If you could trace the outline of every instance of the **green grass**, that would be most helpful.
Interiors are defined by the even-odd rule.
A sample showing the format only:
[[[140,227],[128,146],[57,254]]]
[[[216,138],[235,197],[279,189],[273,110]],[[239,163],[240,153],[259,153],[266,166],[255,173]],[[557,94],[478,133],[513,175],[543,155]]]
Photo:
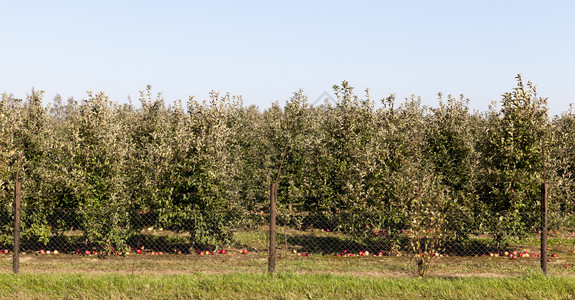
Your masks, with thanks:
[[[479,299],[566,299],[575,297],[575,278],[569,277],[531,275],[514,278],[482,278],[478,277],[466,278],[396,278],[326,275],[307,275],[287,273],[281,273],[273,277],[265,274],[241,274],[236,273],[213,275],[200,274],[159,276],[149,275],[128,275],[108,274],[104,275],[84,274],[0,274],[0,299],[28,299],[32,298],[51,299],[65,298],[70,299],[176,299],[181,298],[190,299],[385,299]]]

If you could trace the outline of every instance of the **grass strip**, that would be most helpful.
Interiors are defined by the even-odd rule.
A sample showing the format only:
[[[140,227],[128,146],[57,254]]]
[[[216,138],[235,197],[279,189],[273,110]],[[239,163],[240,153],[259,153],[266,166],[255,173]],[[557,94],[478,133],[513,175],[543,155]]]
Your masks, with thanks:
[[[32,298],[69,299],[133,299],[137,298],[170,299],[186,298],[207,299],[366,299],[384,298],[405,299],[476,299],[481,297],[491,299],[563,299],[575,296],[575,278],[569,277],[533,275],[511,278],[487,278],[481,277],[459,278],[379,278],[355,276],[327,275],[309,275],[282,273],[275,276],[260,274],[236,274],[207,275],[201,274],[156,276],[152,275],[84,274],[0,274],[0,299],[28,299]]]

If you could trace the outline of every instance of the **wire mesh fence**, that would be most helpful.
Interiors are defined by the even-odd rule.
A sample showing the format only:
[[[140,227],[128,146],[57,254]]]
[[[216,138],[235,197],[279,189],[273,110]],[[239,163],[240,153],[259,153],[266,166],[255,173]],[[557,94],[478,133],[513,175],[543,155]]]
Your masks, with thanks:
[[[277,271],[309,272],[381,272],[385,274],[399,270],[406,273],[413,268],[413,259],[428,257],[446,274],[473,274],[478,272],[512,274],[521,274],[538,271],[540,267],[542,227],[541,214],[538,209],[492,213],[478,212],[462,216],[457,214],[437,219],[430,223],[418,222],[413,215],[387,210],[297,211],[287,206],[280,206],[277,212],[275,235],[275,251],[270,251],[270,210],[251,211],[235,208],[225,210],[107,209],[43,209],[27,206],[22,209],[21,220],[20,248],[22,256],[22,271],[37,271],[66,268],[84,272],[96,271],[137,271],[158,273],[173,272],[226,272],[231,271],[264,272],[270,253],[276,252]],[[548,222],[549,264],[557,271],[575,273],[571,266],[575,264],[575,216],[556,210]],[[14,209],[0,212],[0,254],[3,258],[0,268],[9,272],[14,238]],[[509,265],[517,260],[520,264]]]
[[[212,228],[189,224],[187,228],[183,226],[166,226],[159,211],[136,211],[129,215],[125,228],[85,228],[78,220],[78,212],[69,210],[57,210],[48,215],[45,232],[30,230],[23,224],[21,242],[21,251],[25,262],[22,269],[41,270],[59,263],[64,265],[79,259],[78,264],[86,263],[85,258],[99,258],[88,262],[89,268],[107,268],[118,271],[128,267],[138,269],[153,259],[185,263],[195,262],[182,271],[202,271],[203,258],[208,257],[210,271],[236,269],[250,271],[265,271],[269,240],[269,213],[263,211],[247,213],[222,227]],[[460,264],[462,259],[506,257],[510,260],[522,260],[524,264],[519,268],[525,272],[538,270],[540,257],[540,218],[525,219],[515,223],[519,226],[513,230],[506,228],[492,232],[457,228],[450,228],[450,223],[440,230],[442,235],[430,229],[413,230],[406,223],[386,221],[377,222],[375,216],[350,213],[306,212],[284,214],[280,209],[277,222],[276,250],[278,262],[278,271],[300,271],[309,268],[328,272],[333,269],[344,271],[357,268],[377,269],[377,264],[365,267],[368,258],[375,259],[386,258],[385,264],[405,265],[415,255],[433,256],[438,261],[449,258]],[[575,243],[575,227],[549,227],[550,253],[556,253],[565,264],[570,264]],[[5,253],[4,268],[9,270],[9,259],[12,247],[9,231],[3,230],[1,250]],[[186,212],[178,215],[192,224],[198,212]],[[491,222],[501,224],[510,220],[502,216],[493,216]],[[159,264],[155,270],[161,273],[172,267]],[[493,260],[493,267],[483,266],[486,270],[497,269],[499,262]],[[251,262],[253,267],[244,269]],[[84,270],[78,266],[74,269]],[[238,217],[225,215],[230,218]]]

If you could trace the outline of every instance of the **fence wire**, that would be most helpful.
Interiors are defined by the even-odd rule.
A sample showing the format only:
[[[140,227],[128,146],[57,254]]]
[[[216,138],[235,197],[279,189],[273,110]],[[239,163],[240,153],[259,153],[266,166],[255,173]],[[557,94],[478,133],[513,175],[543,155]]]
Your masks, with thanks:
[[[100,268],[116,271],[129,268],[163,274],[168,270],[179,272],[242,270],[249,272],[265,270],[265,259],[268,255],[270,215],[268,211],[217,210],[207,211],[195,210],[174,212],[165,210],[89,211],[54,209],[44,211],[28,207],[22,210],[22,228],[20,249],[24,258],[23,270],[37,271],[77,263],[74,269],[87,272]],[[536,271],[539,267],[541,223],[539,212],[521,213],[476,214],[473,219],[461,218],[447,219],[428,227],[389,211],[363,212],[294,211],[284,207],[278,210],[276,243],[277,247],[278,271],[337,270],[341,272],[371,270],[380,263],[393,270],[406,264],[405,259],[419,255],[433,256],[444,260],[446,270],[450,264],[465,264],[467,258],[486,257],[492,259],[505,257],[509,260],[522,260],[524,264],[511,267],[511,274]],[[575,262],[575,219],[572,215],[566,214],[549,222],[550,263],[554,259],[564,269],[570,269]],[[13,211],[6,210],[1,213],[0,250],[4,255],[2,270],[9,271],[9,256],[13,248]],[[500,261],[492,261],[493,266],[478,266],[474,269],[462,268],[459,272],[477,272],[483,267],[487,273],[500,267]],[[148,260],[152,258],[165,261],[150,269]],[[208,264],[202,264],[201,257],[211,257]],[[186,264],[185,268],[178,269],[176,262]],[[85,258],[100,258],[94,261]],[[365,262],[364,257],[373,259]],[[362,257],[355,260],[349,257]]]

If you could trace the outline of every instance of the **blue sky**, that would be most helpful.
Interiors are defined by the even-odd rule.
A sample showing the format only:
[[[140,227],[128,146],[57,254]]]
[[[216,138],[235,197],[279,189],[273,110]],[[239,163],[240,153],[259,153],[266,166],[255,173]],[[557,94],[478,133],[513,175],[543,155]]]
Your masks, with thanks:
[[[129,94],[135,100],[148,83],[164,94],[166,101],[186,100],[190,94],[204,100],[211,89],[243,96],[245,103],[265,108],[278,99],[282,104],[300,87],[314,101],[325,91],[331,92],[331,86],[347,79],[361,95],[368,86],[374,99],[380,99],[394,92],[401,99],[413,94],[421,96],[425,105],[437,106],[437,92],[468,96],[471,108],[485,111],[490,103],[515,86],[515,75],[519,73],[537,85],[540,96],[548,97],[552,115],[566,111],[575,100],[575,1],[240,1],[22,1],[0,0],[0,90],[22,98],[33,88],[45,90],[49,101],[58,92],[64,97],[85,98],[85,90],[104,91],[115,101],[125,103]]]

